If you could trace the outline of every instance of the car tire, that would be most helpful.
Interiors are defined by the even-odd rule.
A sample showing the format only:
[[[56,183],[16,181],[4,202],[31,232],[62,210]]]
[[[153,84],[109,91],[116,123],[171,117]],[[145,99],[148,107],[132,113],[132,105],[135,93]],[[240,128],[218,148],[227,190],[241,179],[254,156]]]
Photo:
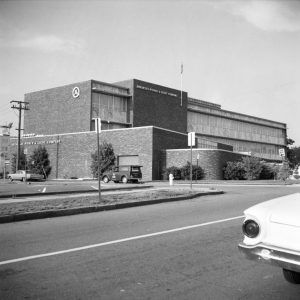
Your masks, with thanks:
[[[119,183],[119,181],[114,181],[114,183]]]
[[[300,284],[300,274],[299,272],[291,271],[292,270],[283,269],[283,273],[284,277],[289,283],[296,284]]]
[[[128,180],[126,176],[123,176],[121,179],[122,183],[125,184],[129,181]]]
[[[12,177],[9,176],[8,178],[11,183],[13,181]]]
[[[108,183],[109,182],[109,178],[106,176],[105,175],[102,179],[104,183]]]

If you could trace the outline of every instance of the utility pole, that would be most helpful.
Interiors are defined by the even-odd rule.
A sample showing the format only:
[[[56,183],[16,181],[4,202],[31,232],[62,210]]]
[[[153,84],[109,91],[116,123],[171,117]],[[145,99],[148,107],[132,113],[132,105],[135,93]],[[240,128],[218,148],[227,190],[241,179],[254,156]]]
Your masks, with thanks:
[[[19,113],[18,120],[19,118],[18,124],[18,128],[16,129],[18,132],[18,142],[17,151],[16,166],[16,170],[18,170],[20,165],[20,157],[21,147],[20,143],[21,137],[21,130],[24,130],[22,129],[21,128],[21,124],[22,110],[29,110],[28,106],[29,104],[28,102],[11,100],[10,102],[12,105],[12,107],[10,108],[17,109]]]

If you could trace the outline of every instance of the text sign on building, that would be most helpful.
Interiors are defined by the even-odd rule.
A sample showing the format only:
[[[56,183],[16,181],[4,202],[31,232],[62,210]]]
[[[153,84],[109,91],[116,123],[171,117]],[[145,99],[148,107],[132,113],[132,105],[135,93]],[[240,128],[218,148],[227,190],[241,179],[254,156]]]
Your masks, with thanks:
[[[285,157],[285,150],[286,149],[282,148],[280,149],[279,150],[279,154],[281,157]]]
[[[195,132],[191,132],[189,133],[188,134],[188,146],[195,146]]]

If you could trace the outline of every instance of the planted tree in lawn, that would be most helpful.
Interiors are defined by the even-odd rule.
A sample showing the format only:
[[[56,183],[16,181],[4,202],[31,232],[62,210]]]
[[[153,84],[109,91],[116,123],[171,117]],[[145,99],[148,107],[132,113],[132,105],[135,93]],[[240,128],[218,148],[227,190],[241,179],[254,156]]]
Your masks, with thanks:
[[[26,160],[26,156],[25,156],[23,148],[21,148],[19,160],[19,170],[25,170]],[[15,173],[17,171],[16,169],[17,153],[13,153],[11,159],[11,169],[12,173]]]
[[[30,156],[28,164],[28,168],[31,172],[42,175],[46,178],[48,177],[51,171],[50,161],[49,159],[49,155],[46,148],[43,146],[39,145],[38,148],[34,149],[33,154]]]
[[[92,160],[91,169],[94,178],[98,178],[98,161],[99,159],[100,167],[100,174],[102,174],[106,171],[111,169],[114,166],[115,162],[115,156],[112,144],[108,143],[105,140],[103,143],[99,145],[99,149],[100,157],[98,160],[98,155],[97,150],[93,153],[91,155]]]

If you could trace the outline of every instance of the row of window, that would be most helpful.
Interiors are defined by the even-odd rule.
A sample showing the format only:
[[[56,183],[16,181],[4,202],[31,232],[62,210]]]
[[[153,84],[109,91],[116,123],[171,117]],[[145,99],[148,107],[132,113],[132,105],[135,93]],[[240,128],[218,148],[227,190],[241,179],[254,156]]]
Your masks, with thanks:
[[[99,117],[104,120],[109,121],[123,123],[128,123],[127,115],[128,107],[128,99],[124,97],[109,95],[96,93],[92,93],[92,118]]]
[[[217,138],[213,137],[212,139],[215,141],[233,146],[233,150],[237,152],[250,152],[254,155],[256,154],[262,157],[272,159],[278,159],[279,157],[279,149],[283,147],[284,146],[276,145],[269,145],[251,142],[234,141],[229,139],[223,138]]]
[[[192,112],[188,112],[188,126],[194,128],[196,132],[209,134],[217,128],[222,129],[226,135],[231,137],[232,134],[236,134],[240,133],[247,135],[254,140],[256,139],[265,141],[267,137],[281,138],[285,138],[285,130],[265,126],[242,122],[234,120],[213,116]]]

